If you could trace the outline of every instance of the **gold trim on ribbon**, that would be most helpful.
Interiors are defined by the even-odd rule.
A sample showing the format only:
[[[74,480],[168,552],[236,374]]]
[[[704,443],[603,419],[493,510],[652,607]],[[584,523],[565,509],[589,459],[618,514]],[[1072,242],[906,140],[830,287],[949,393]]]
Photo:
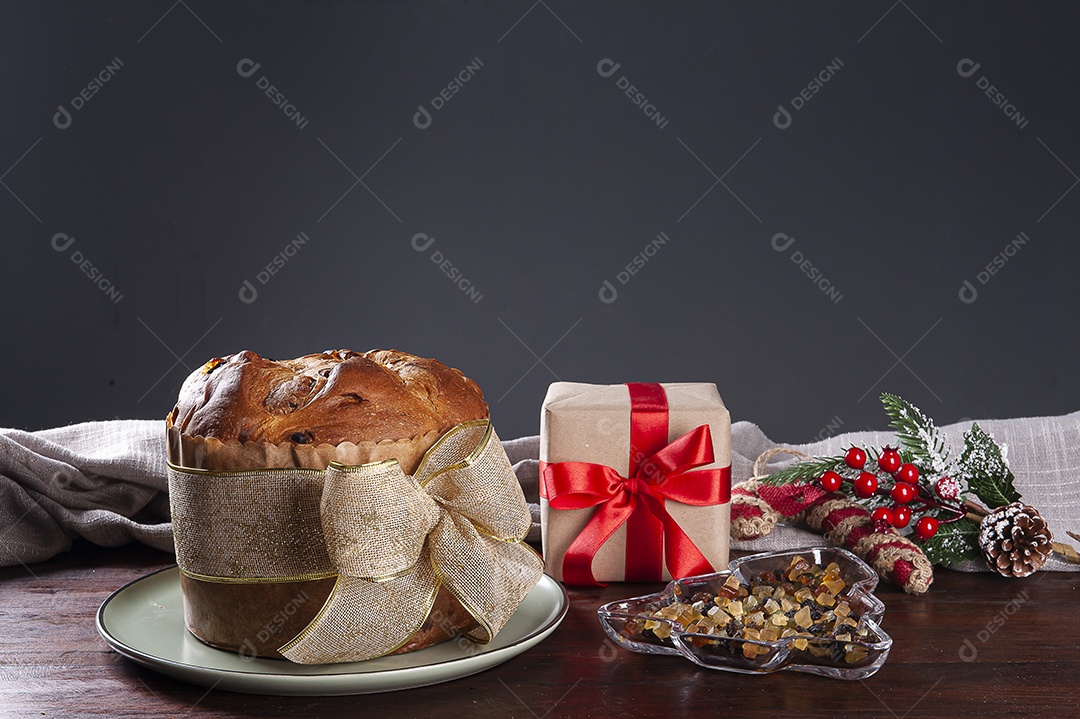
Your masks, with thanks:
[[[180,572],[189,578],[205,582],[223,584],[282,583],[315,581],[338,576],[336,572],[311,573],[297,576],[265,577],[247,577],[241,578],[206,575],[180,569]]]

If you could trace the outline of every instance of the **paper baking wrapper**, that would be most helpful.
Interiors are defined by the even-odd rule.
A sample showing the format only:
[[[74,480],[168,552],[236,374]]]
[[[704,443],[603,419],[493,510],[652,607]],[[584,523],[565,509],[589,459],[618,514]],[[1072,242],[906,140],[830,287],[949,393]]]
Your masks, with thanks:
[[[548,463],[574,461],[607,465],[625,477],[629,471],[631,403],[626,385],[596,385],[579,383],[557,382],[550,385],[541,414],[540,461]],[[715,462],[699,469],[723,468],[730,465],[730,416],[714,384],[706,383],[663,383],[669,407],[669,442],[704,424],[710,425]],[[723,570],[728,564],[730,504],[696,507],[669,500],[664,503],[667,510],[716,570]],[[541,519],[543,551],[547,573],[561,581],[563,556],[598,508],[555,510],[541,497]],[[600,582],[625,581],[626,528],[624,524],[597,552],[592,565],[595,578]],[[664,565],[663,580],[673,579]]]
[[[425,452],[447,431],[439,430],[406,439],[354,443],[303,445],[286,442],[281,443],[224,441],[215,438],[189,435],[182,432],[167,420],[168,458],[173,465],[190,468],[216,471],[247,470],[261,468],[301,468],[324,469],[332,462],[348,465],[358,465],[395,458],[406,473],[414,472]]]

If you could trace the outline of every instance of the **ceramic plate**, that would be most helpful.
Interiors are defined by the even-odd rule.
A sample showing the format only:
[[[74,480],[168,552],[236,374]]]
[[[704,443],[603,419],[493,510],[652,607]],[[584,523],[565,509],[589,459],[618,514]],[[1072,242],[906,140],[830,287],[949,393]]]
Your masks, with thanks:
[[[195,684],[241,692],[281,695],[348,695],[390,691],[430,685],[472,675],[506,661],[537,644],[553,632],[567,613],[567,598],[562,586],[545,574],[497,636],[487,645],[475,644],[467,640],[450,641],[412,653],[347,664],[299,665],[282,660],[245,658],[236,653],[215,649],[199,641],[185,629],[178,567],[173,567],[154,572],[122,587],[105,600],[97,614],[97,630],[113,649],[134,661],[159,672]]]

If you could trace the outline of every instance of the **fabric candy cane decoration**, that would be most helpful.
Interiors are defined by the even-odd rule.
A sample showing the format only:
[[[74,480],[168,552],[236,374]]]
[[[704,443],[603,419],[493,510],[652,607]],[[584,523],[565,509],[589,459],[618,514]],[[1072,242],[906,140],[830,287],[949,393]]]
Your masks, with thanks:
[[[866,508],[840,494],[827,492],[814,485],[796,485],[774,486],[761,483],[764,467],[768,460],[780,451],[798,455],[800,453],[780,449],[764,453],[754,465],[754,478],[733,486],[731,504],[731,537],[737,540],[757,539],[772,532],[779,520],[783,518],[821,533],[833,543],[848,548],[873,567],[881,577],[914,594],[925,594],[933,580],[932,564],[917,545],[891,528],[877,530]]]

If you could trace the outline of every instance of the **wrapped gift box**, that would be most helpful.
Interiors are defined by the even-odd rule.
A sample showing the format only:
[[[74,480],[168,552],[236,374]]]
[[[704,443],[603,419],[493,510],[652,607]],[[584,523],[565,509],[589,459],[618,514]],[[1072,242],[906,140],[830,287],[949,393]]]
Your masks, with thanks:
[[[728,561],[730,477],[730,416],[714,384],[694,383],[598,385],[558,382],[551,385],[544,402],[541,419],[541,519],[546,572],[569,584],[592,584],[609,581],[664,581],[692,574],[724,569]]]

